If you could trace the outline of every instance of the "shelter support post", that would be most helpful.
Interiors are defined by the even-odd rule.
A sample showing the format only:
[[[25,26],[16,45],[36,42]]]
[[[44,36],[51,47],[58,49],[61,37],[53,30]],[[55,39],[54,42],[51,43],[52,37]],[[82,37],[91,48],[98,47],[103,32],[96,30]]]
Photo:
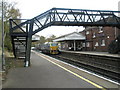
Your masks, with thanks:
[[[76,41],[74,39],[74,51],[76,51]]]

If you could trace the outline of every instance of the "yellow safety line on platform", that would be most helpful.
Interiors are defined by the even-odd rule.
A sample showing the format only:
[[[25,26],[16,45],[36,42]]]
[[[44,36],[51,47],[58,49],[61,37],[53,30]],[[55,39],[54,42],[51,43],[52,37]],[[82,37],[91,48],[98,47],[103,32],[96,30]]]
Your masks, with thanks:
[[[56,65],[63,69],[76,76],[89,83],[93,85],[98,88],[101,88],[103,90],[107,90],[105,88],[87,79],[79,75],[68,69],[52,61],[48,59],[48,57],[43,56],[45,55],[40,55],[39,53],[35,52],[35,53],[43,58]]]

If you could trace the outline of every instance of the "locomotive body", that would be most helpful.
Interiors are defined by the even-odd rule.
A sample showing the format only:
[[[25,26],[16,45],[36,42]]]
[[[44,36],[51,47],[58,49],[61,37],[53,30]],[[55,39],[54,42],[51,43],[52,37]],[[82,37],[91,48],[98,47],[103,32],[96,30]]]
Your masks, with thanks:
[[[43,53],[50,54],[59,54],[58,45],[56,42],[47,42],[39,46],[39,48]]]

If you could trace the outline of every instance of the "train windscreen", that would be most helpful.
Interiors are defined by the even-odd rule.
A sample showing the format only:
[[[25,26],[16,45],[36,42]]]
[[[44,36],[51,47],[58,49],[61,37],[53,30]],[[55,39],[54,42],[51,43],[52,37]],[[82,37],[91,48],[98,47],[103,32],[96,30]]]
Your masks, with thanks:
[[[57,46],[57,44],[55,43],[51,43],[51,46]]]

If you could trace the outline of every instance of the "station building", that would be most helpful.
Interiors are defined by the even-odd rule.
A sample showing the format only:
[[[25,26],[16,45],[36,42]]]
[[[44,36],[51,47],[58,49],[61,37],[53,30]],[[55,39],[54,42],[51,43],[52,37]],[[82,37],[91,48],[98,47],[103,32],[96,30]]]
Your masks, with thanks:
[[[80,33],[75,32],[61,36],[53,40],[53,41],[58,42],[59,42],[59,49],[61,50],[65,50],[69,51],[67,50],[78,51],[94,51],[107,52],[108,50],[108,46],[119,34],[120,36],[120,29],[119,29],[116,27],[104,27],[98,26],[100,27],[94,26],[93,27],[87,26],[89,27],[85,27],[85,28],[82,32],[78,32]]]
[[[70,50],[74,51],[78,51],[83,49],[83,43],[85,43],[86,38],[82,33],[72,32],[74,33],[67,34],[59,37],[53,40],[55,42],[59,42],[59,49],[62,50],[68,50],[66,51]]]
[[[116,28],[118,27],[102,26],[86,26],[84,30],[82,32],[76,33],[76,32],[62,36],[55,39],[54,41],[61,42],[61,49],[68,50],[72,50],[77,51],[75,50],[90,51],[97,51],[104,52],[108,51],[108,47],[110,43],[118,37],[119,34],[120,36],[120,29]],[[112,17],[108,17],[106,18],[105,18],[107,22],[112,22],[116,19]],[[99,22],[103,23],[101,22],[105,21],[101,19],[102,20],[100,20],[95,23]]]
[[[104,51],[108,51],[108,47],[110,43],[118,37],[119,34],[120,36],[120,29],[116,28],[118,27],[103,26],[105,27],[101,26],[94,26],[90,27],[92,26],[89,26],[85,27],[85,29],[81,32],[79,33],[83,33],[81,34],[85,35],[86,39],[85,44],[85,50],[88,51],[99,51],[103,52]],[[104,19],[106,19],[106,22],[112,23],[111,22],[115,21],[115,18],[114,18],[110,16]],[[95,23],[100,22],[101,22],[101,23],[105,21],[102,19],[98,21]]]
[[[108,46],[114,39],[115,41],[115,39],[119,34],[120,36],[120,29],[119,29],[115,27],[103,27],[99,26],[101,27],[97,27],[93,26],[95,27],[87,27],[81,32],[79,33],[82,33],[84,36],[85,34],[86,40],[84,44],[86,52],[87,51],[102,51],[100,52],[107,51],[108,50]]]

